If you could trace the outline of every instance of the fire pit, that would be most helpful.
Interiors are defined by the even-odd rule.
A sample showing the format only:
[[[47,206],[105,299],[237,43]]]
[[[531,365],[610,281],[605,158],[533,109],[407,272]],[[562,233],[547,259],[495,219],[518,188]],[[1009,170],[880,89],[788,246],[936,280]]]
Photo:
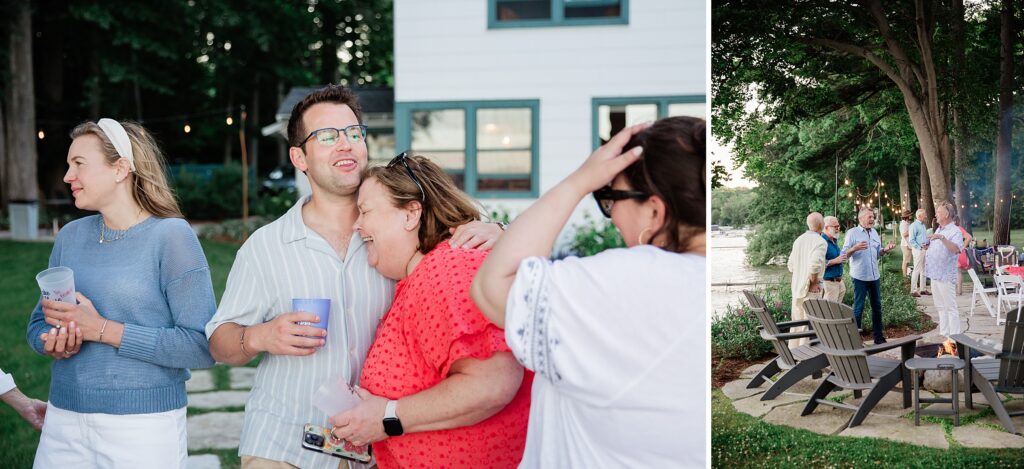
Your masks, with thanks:
[[[940,343],[924,343],[917,345],[915,352],[916,357],[929,358],[945,356],[949,356],[958,357],[956,343],[950,340]]]
[[[951,375],[948,371],[924,370],[920,375],[920,387],[934,392],[945,393],[952,391]],[[922,343],[918,345],[915,350],[915,356],[925,358],[952,357],[958,357],[956,343],[948,339],[947,341],[939,343]],[[954,374],[959,377],[959,389],[964,390],[964,381],[962,372]],[[971,355],[975,357],[978,353],[972,350]]]

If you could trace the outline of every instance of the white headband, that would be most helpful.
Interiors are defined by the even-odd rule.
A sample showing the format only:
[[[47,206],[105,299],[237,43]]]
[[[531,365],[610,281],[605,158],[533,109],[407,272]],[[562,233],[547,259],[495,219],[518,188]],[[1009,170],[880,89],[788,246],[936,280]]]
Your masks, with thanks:
[[[118,154],[129,161],[131,172],[136,170],[134,162],[132,146],[128,134],[122,125],[117,121],[107,118],[101,118],[97,124],[112,143]]]

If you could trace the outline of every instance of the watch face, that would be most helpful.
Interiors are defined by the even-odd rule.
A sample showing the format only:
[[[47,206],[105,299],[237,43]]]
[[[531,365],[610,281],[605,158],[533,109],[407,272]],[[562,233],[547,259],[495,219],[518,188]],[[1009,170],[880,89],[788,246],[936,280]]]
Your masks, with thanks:
[[[398,418],[384,418],[383,422],[385,433],[390,436],[399,436],[403,434],[403,430],[401,422]]]

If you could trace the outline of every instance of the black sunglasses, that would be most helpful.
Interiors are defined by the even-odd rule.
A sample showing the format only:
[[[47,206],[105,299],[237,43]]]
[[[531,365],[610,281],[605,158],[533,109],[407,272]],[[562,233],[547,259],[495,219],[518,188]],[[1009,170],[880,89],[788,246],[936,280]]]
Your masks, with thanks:
[[[389,170],[398,164],[402,164],[410,177],[416,185],[421,193],[421,202],[425,202],[425,192],[419,180],[415,175],[408,162],[409,156],[409,151],[405,151],[394,157],[386,166]]]
[[[611,219],[611,211],[615,201],[630,199],[645,199],[651,195],[643,192],[635,191],[616,190],[609,187],[605,187],[592,193],[603,215]]]

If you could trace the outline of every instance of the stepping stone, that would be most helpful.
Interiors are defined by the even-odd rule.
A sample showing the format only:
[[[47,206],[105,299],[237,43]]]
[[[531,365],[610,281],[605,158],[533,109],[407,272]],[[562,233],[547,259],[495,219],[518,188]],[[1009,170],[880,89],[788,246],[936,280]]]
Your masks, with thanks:
[[[237,448],[240,444],[240,437],[244,421],[244,412],[214,412],[206,414],[188,416],[187,422],[188,450],[212,449],[230,449]]]
[[[191,378],[186,383],[186,391],[190,393],[193,392],[209,391],[215,389],[212,373],[208,370],[197,370],[195,371],[191,371]]]
[[[914,425],[913,419],[894,417],[872,413],[866,418],[862,424],[856,427],[846,429],[839,433],[840,436],[884,438],[889,440],[942,449],[947,449],[949,444],[945,437],[945,433],[940,425],[922,421],[919,427]]]
[[[797,405],[801,407],[803,402],[807,402],[805,397],[784,393],[773,400],[765,401],[761,401],[759,395],[733,401],[733,404],[737,411],[760,418],[775,408],[786,405]]]
[[[745,378],[749,379],[752,378],[760,372],[766,365],[766,362],[761,364],[755,364],[750,366],[743,370],[740,374],[740,378]]]
[[[764,417],[765,422],[804,429],[821,434],[830,435],[837,433],[846,426],[852,416],[850,412],[825,406],[819,406],[812,414],[805,416],[800,415],[804,407],[803,403],[777,407],[769,411]]]
[[[202,454],[204,455],[189,456],[187,460],[187,469],[220,469],[221,466],[219,458],[215,455],[209,454]]]
[[[230,385],[231,389],[252,389],[254,379],[256,372],[256,368],[246,367],[234,367],[229,370],[230,376]]]
[[[977,448],[1024,448],[1024,437],[978,425],[970,425],[968,426],[954,427],[952,433],[953,437],[964,447]]]
[[[767,390],[771,383],[766,382],[760,387],[749,389],[747,387],[751,380],[749,379],[740,379],[726,384],[722,387],[722,392],[732,400],[736,400],[746,398],[758,394],[760,394]]]
[[[249,391],[218,391],[214,392],[188,394],[188,407],[203,409],[216,409],[225,407],[240,406],[244,406],[248,400]]]

